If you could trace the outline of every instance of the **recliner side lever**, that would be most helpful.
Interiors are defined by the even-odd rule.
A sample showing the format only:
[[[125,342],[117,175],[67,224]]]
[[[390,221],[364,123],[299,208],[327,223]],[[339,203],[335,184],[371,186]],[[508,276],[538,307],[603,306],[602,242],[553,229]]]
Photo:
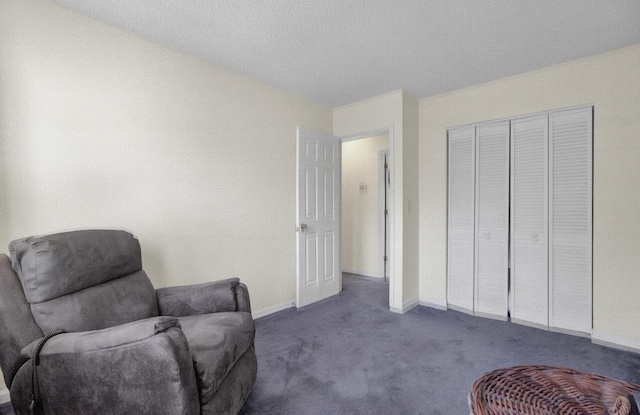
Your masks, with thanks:
[[[45,343],[51,338],[59,334],[63,333],[63,330],[58,330],[44,336],[37,344],[33,351],[32,357],[32,400],[28,407],[29,415],[43,415],[44,413],[40,396],[37,372],[37,367],[39,364],[39,358],[40,352]]]

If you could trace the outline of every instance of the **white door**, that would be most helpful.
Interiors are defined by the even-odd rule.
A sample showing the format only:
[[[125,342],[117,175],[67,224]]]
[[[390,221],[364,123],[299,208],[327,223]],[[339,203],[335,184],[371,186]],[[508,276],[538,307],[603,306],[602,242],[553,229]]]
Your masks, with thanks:
[[[341,185],[341,142],[331,135],[309,131],[298,128],[297,133],[297,307],[302,307],[339,293],[342,287],[340,252],[340,207]]]
[[[553,328],[590,333],[592,328],[592,148],[593,144],[592,123],[592,107],[552,112],[549,119],[550,185],[549,292],[549,325]]]
[[[450,129],[448,133],[448,276],[447,303],[450,308],[469,313],[473,313],[474,307],[474,242],[475,178],[475,126]]]
[[[548,327],[548,115],[540,115],[513,120],[511,126],[511,235],[512,307],[511,311],[512,321],[544,328]]]
[[[475,314],[507,320],[508,305],[509,205],[509,136],[510,128],[509,121],[497,123],[487,123],[476,125],[476,181],[475,282]]]

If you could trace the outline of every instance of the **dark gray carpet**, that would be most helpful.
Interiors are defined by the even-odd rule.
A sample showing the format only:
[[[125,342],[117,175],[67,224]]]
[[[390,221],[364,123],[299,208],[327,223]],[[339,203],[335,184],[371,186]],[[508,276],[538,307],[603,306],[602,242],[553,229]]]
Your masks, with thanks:
[[[403,315],[391,313],[388,308],[388,284],[344,275],[342,294],[300,311],[288,310],[257,320],[256,348],[259,367],[257,384],[241,414],[430,414],[469,414],[467,395],[474,380],[483,373],[496,368],[520,364],[546,364],[566,366],[640,383],[640,354],[625,352],[592,344],[589,339],[538,330],[515,324],[474,317],[457,312],[418,307]]]
[[[403,315],[391,313],[388,308],[388,284],[344,275],[342,294],[302,310],[289,309],[257,320],[256,348],[259,367],[257,384],[240,414],[318,415],[335,414],[387,414],[468,415],[467,395],[474,380],[483,373],[496,368],[520,364],[548,364],[573,367],[633,382],[640,383],[640,354],[625,352],[592,344],[588,339],[548,332],[509,323],[479,318],[456,312],[418,307]],[[0,408],[0,415],[13,413]]]

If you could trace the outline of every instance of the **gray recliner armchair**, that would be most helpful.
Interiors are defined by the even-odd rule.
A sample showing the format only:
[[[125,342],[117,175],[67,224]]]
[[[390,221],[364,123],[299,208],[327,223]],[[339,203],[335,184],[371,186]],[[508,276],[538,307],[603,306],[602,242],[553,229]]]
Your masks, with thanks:
[[[35,392],[39,394],[41,408],[48,414],[234,414],[240,410],[252,389],[256,380],[257,364],[254,348],[255,327],[251,316],[248,290],[237,278],[196,285],[155,289],[142,268],[140,247],[137,239],[127,232],[111,230],[84,230],[16,240],[10,244],[10,256],[0,253],[0,365],[17,414],[26,414]],[[32,380],[34,353],[45,335],[60,330],[64,332],[48,339],[39,352],[35,389]]]

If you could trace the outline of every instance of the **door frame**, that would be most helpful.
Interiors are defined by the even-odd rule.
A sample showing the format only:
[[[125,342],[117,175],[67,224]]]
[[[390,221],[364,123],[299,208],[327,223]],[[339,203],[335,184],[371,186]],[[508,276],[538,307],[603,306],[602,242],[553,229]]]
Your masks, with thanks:
[[[389,188],[388,202],[389,234],[389,306],[391,310],[395,310],[402,309],[402,304],[394,304],[395,291],[399,285],[396,280],[395,263],[396,258],[395,251],[395,188],[393,179],[391,179],[391,184]],[[394,129],[392,124],[391,126],[365,131],[358,133],[338,137],[341,143],[387,134],[389,138],[389,152],[388,163],[389,173],[393,178],[394,170]],[[342,171],[342,158],[340,164]],[[342,241],[340,241],[340,250],[342,245]]]
[[[380,150],[378,154],[378,242],[378,271],[379,277],[386,280],[387,276],[386,262],[384,258],[388,252],[390,258],[390,250],[387,244],[390,240],[387,230],[387,220],[390,220],[389,211],[385,214],[384,210],[389,208],[389,201],[388,192],[391,186],[387,185],[387,181],[390,176],[386,174],[390,157],[389,153],[389,149],[386,150]],[[387,162],[387,169],[383,166]]]

